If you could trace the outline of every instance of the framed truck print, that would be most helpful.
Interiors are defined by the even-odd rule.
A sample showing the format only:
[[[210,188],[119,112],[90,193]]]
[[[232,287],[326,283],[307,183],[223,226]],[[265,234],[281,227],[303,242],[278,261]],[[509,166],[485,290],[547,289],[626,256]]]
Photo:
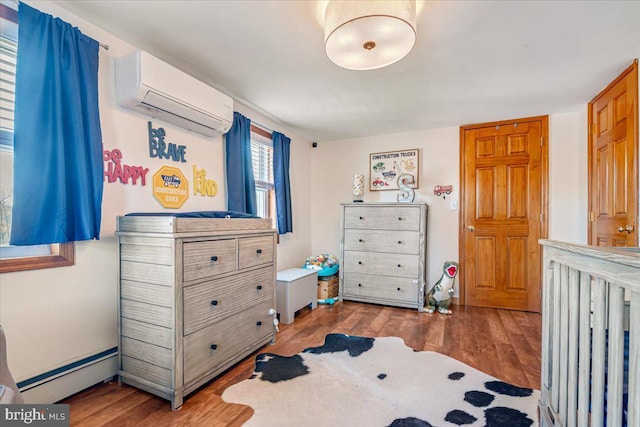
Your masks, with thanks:
[[[369,170],[369,178],[370,191],[399,190],[398,177],[403,174],[408,174],[412,176],[415,184],[415,188],[419,188],[419,149],[409,149],[407,150],[382,152],[370,154]]]

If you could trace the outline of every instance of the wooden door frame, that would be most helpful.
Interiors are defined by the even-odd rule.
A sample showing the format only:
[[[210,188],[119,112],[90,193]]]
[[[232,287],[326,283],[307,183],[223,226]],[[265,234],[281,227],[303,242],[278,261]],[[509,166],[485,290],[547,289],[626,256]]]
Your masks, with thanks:
[[[459,223],[459,262],[461,266],[458,271],[458,277],[459,295],[458,304],[462,305],[466,305],[466,300],[465,295],[466,289],[463,265],[465,261],[465,244],[464,219],[465,215],[463,213],[466,208],[464,202],[466,194],[465,181],[465,142],[465,131],[470,130],[487,127],[509,125],[515,123],[525,123],[539,121],[541,122],[541,136],[543,139],[541,150],[541,162],[540,166],[541,186],[541,208],[542,218],[540,232],[540,238],[545,240],[548,236],[549,210],[548,202],[549,190],[548,186],[549,182],[549,138],[548,115],[539,116],[483,123],[464,125],[460,127],[460,152],[459,156],[460,166],[460,200]],[[540,249],[540,256],[542,260],[542,249]]]
[[[628,67],[617,77],[594,97],[588,104],[588,133],[588,153],[587,174],[590,174],[592,169],[594,160],[592,154],[594,139],[592,126],[593,114],[593,105],[612,88],[633,71],[638,75],[638,59],[635,59],[633,63]],[[633,110],[632,115],[635,122],[635,132],[632,136],[635,147],[635,153],[634,162],[636,173],[633,179],[632,188],[629,194],[638,194],[640,170],[638,164],[640,155],[639,136],[639,123],[638,100],[640,96],[638,92],[638,78],[631,83],[635,86],[633,91],[636,98],[632,108]],[[587,189],[588,195],[587,218],[587,243],[593,246],[592,237],[592,233],[593,229],[591,217],[593,199],[595,192],[590,184]],[[635,223],[633,225],[637,231],[640,221],[640,200],[638,200],[638,206],[634,213]],[[637,233],[636,244],[640,243],[640,229]]]

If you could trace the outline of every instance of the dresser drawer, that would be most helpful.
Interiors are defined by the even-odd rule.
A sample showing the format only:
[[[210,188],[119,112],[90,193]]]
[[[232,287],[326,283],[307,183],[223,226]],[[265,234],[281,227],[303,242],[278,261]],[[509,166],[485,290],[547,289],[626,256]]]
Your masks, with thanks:
[[[259,301],[274,300],[274,267],[270,266],[232,276],[205,282],[184,289],[184,335],[188,335],[202,328],[254,305]]]
[[[344,273],[344,294],[348,296],[357,296],[386,299],[414,303],[418,300],[419,285],[418,280],[409,278],[395,277],[379,276],[368,274]]]
[[[420,250],[419,244],[420,236],[418,232],[410,231],[389,231],[377,230],[347,229],[344,233],[344,250],[351,251],[368,251],[405,254],[419,254]]]
[[[207,374],[237,354],[243,352],[253,345],[273,334],[273,316],[267,313],[273,306],[273,301],[260,304],[198,331],[184,338],[184,382],[187,384]]]
[[[343,268],[345,273],[365,273],[379,275],[402,277],[415,278],[419,278],[419,255],[414,255],[351,251],[344,251]]]
[[[236,243],[235,239],[229,239],[225,240],[215,240],[209,241],[184,243],[183,248],[183,280],[186,282],[236,270]]]
[[[353,206],[347,206],[344,210],[344,227],[347,229],[354,228],[358,229],[399,230],[409,230],[418,231],[420,228],[420,214],[421,210],[419,206],[387,207]]]
[[[245,238],[239,238],[239,268],[242,269],[259,265],[268,264],[272,263],[274,258],[273,249],[273,235],[266,236]]]

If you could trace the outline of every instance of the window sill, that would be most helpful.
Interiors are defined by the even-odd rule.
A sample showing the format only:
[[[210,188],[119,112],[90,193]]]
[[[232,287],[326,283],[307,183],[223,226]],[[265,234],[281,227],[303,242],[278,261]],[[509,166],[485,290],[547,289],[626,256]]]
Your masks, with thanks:
[[[69,266],[74,264],[74,242],[52,245],[52,255],[33,257],[0,259],[0,273],[14,272],[39,269]]]

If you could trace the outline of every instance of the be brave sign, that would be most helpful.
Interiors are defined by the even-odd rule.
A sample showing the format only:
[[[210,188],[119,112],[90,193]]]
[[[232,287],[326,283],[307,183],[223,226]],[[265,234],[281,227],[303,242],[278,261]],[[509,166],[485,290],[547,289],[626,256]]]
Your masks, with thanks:
[[[153,194],[157,201],[165,208],[176,209],[181,207],[188,198],[188,180],[179,168],[168,166],[162,166],[153,176]]]
[[[153,127],[152,122],[148,121],[148,131],[149,153],[151,158],[167,159],[176,162],[186,163],[186,146],[165,141],[166,136],[166,132],[164,128],[160,127],[156,129]]]

